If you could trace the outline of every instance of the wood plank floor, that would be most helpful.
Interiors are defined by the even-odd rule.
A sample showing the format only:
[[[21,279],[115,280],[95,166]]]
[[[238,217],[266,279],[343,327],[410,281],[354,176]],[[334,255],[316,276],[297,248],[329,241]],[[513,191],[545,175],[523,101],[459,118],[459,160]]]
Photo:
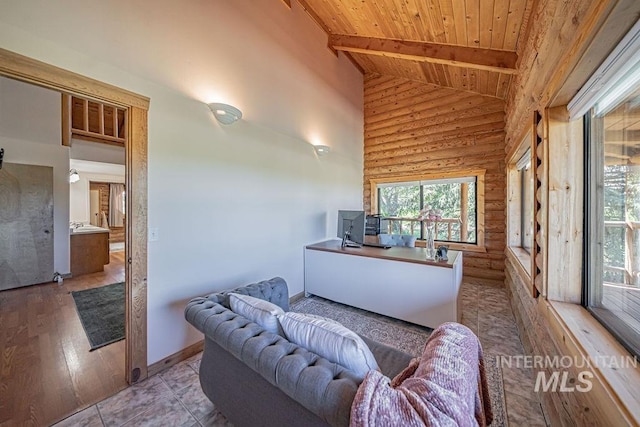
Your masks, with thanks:
[[[37,285],[0,292],[0,426],[27,425],[49,425],[118,392],[126,387],[124,360],[124,340],[90,352],[90,346],[77,314],[71,291],[87,289],[124,281],[124,251],[111,253],[110,262],[102,273],[93,273],[65,280],[62,286],[55,283]]]

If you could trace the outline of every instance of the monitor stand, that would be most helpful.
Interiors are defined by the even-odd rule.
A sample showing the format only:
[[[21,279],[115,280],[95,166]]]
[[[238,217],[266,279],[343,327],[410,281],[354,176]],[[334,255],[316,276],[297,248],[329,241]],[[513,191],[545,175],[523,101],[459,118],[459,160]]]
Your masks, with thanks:
[[[353,242],[349,239],[350,235],[350,231],[346,231],[348,232],[345,232],[343,237],[341,247],[343,248],[347,247],[354,248],[360,248],[363,246],[355,242]]]

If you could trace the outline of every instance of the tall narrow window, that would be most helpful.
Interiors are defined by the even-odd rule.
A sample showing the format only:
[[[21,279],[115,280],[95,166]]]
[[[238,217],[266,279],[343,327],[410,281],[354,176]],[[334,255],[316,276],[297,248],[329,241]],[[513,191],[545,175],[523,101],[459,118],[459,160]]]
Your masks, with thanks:
[[[586,150],[588,154],[585,178],[587,182],[587,219],[586,224],[587,268],[586,304],[590,311],[634,353],[640,354],[640,62],[622,78],[600,100],[585,118],[587,139]]]
[[[507,167],[507,192],[508,196],[507,209],[508,254],[514,257],[527,273],[531,276],[533,239],[534,231],[534,180],[531,155],[532,131],[529,131],[512,154]]]
[[[531,164],[531,151],[529,148],[516,165],[519,177],[520,206],[520,247],[530,254],[533,243],[533,232],[534,228],[533,221],[533,207],[534,197],[533,193],[534,185],[534,181]]]

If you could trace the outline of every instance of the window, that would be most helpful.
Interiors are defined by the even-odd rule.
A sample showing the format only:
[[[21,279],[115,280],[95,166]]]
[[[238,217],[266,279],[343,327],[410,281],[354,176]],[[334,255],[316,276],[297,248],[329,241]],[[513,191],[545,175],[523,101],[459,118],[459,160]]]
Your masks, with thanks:
[[[534,223],[534,180],[531,155],[531,131],[523,139],[520,145],[512,156],[508,169],[508,241],[511,252],[519,261],[530,276],[531,273],[531,253],[533,245]]]
[[[625,74],[595,105],[585,117],[586,153],[585,175],[587,212],[586,217],[585,256],[587,271],[584,302],[588,309],[633,353],[640,356],[640,62]]]
[[[425,238],[425,225],[417,219],[420,210],[428,206],[442,211],[442,220],[437,222],[435,228],[437,241],[463,245],[460,249],[469,249],[466,245],[480,247],[484,247],[483,218],[483,209],[478,208],[484,203],[484,169],[473,171],[463,171],[437,175],[426,175],[414,177],[372,181],[372,206],[385,220],[382,224],[382,231],[394,234],[409,234],[421,239]]]
[[[529,148],[517,163],[517,168],[519,177],[520,207],[520,247],[531,255],[531,249],[533,245],[533,236],[534,224],[533,226],[534,197],[533,193],[534,189],[534,182],[531,161],[531,151]]]

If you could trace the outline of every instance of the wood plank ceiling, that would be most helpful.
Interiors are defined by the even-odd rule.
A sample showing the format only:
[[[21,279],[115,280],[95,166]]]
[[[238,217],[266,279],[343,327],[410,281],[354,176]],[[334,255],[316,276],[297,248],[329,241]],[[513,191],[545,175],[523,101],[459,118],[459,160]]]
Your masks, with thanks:
[[[345,52],[363,72],[400,77],[464,91],[468,91],[505,100],[513,76],[517,71],[517,49],[520,39],[525,36],[532,0],[298,0],[298,2],[327,33],[331,49]],[[289,4],[291,0],[282,0]]]

